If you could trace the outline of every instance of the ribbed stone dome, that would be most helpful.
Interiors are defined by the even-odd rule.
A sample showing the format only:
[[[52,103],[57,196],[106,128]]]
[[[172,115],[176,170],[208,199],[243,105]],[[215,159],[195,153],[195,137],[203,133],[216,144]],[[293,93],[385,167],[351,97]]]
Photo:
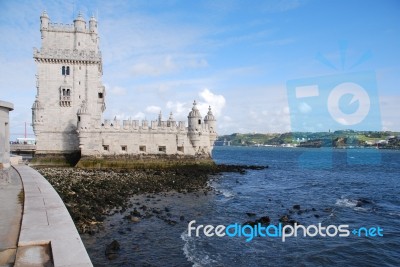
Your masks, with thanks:
[[[204,121],[215,121],[215,118],[211,110],[211,108],[209,105],[209,110],[207,114],[204,119]]]
[[[197,107],[197,105],[196,101],[194,101],[192,111],[190,112],[188,117],[190,118],[197,117],[201,118],[201,115]]]
[[[84,114],[88,113],[88,111],[87,104],[85,100],[83,100],[80,108],[78,109],[77,114],[80,115],[80,114]]]

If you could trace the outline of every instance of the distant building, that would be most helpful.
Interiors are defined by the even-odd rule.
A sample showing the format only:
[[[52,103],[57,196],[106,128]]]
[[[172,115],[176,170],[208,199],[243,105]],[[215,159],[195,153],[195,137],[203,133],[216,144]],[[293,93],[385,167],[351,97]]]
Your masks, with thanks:
[[[9,112],[13,110],[13,104],[8,102],[2,101],[0,99],[0,170],[5,169],[10,167],[10,146],[9,141],[10,137],[9,126]]]
[[[167,120],[162,120],[161,112],[157,121],[151,121],[125,120],[121,121],[117,119],[103,121],[102,114],[106,108],[105,100],[106,91],[101,79],[103,73],[101,52],[99,48],[98,27],[95,17],[90,18],[88,25],[80,13],[73,23],[65,25],[51,22],[47,13],[43,12],[40,18],[41,22],[40,27],[42,42],[40,51],[35,48],[33,56],[37,65],[37,95],[32,107],[32,124],[36,137],[36,154],[64,154],[80,152],[81,156],[97,156],[133,155],[150,154],[183,155],[207,157],[211,157],[214,142],[217,138],[216,127],[216,120],[210,108],[206,116],[202,117],[194,101],[192,109],[188,115],[188,124],[183,121],[175,122],[172,112]]]

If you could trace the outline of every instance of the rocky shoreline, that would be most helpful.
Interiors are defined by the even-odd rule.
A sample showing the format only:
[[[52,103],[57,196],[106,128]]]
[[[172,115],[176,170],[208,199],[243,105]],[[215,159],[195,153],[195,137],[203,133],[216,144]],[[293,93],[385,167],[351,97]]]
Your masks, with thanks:
[[[136,170],[128,169],[91,169],[69,168],[37,168],[38,172],[42,174],[52,185],[58,193],[64,202],[80,234],[94,234],[102,229],[102,223],[107,216],[120,212],[121,214],[128,208],[129,198],[137,194],[151,194],[163,192],[175,191],[181,193],[198,192],[206,194],[212,189],[208,186],[209,176],[225,172],[233,172],[244,173],[248,170],[259,170],[267,168],[269,166],[225,165],[216,165],[211,168],[198,168],[194,167],[188,168],[154,169],[153,168]]]

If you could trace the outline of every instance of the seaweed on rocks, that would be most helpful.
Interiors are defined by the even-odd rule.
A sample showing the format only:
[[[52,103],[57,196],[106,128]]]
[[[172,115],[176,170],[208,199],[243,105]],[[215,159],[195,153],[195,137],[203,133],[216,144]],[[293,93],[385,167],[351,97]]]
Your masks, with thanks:
[[[107,216],[118,212],[122,213],[128,208],[129,202],[129,198],[137,194],[147,193],[151,194],[170,191],[183,192],[203,192],[205,194],[212,189],[207,184],[210,174],[217,174],[223,172],[237,172],[242,173],[249,169],[256,170],[267,168],[263,166],[233,165],[216,165],[211,168],[193,168],[154,169],[150,168],[137,170],[131,169],[92,169],[70,168],[37,168],[38,172],[42,174],[52,185],[61,197],[74,221],[79,233],[95,234],[102,229],[102,223]],[[139,221],[142,216],[141,211],[145,212],[147,207],[143,205],[132,213],[130,219],[133,221]],[[175,221],[167,221],[171,224],[175,224]]]

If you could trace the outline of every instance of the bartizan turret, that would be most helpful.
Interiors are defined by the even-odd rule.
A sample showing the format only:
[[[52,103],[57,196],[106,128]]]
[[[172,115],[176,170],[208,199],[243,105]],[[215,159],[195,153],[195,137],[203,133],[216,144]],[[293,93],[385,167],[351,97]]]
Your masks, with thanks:
[[[43,11],[43,12],[40,18],[40,23],[41,37],[42,39],[46,37],[46,31],[48,30],[50,21],[49,17],[46,11]]]
[[[197,107],[197,105],[196,101],[194,101],[192,109],[189,114],[188,117],[188,133],[189,139],[193,146],[196,151],[197,151],[199,146],[200,146],[200,139],[202,128],[202,117]]]
[[[75,31],[80,32],[85,32],[86,28],[86,22],[84,18],[83,17],[82,13],[79,13],[77,18],[74,21],[74,25]]]
[[[216,127],[216,120],[211,110],[211,106],[209,106],[209,109],[207,114],[204,119],[204,123],[208,126],[209,136],[210,142],[210,146],[212,147],[217,138]]]
[[[91,115],[88,110],[87,104],[85,100],[83,100],[80,108],[78,109],[77,114],[77,131],[80,132],[88,130],[91,128]]]

